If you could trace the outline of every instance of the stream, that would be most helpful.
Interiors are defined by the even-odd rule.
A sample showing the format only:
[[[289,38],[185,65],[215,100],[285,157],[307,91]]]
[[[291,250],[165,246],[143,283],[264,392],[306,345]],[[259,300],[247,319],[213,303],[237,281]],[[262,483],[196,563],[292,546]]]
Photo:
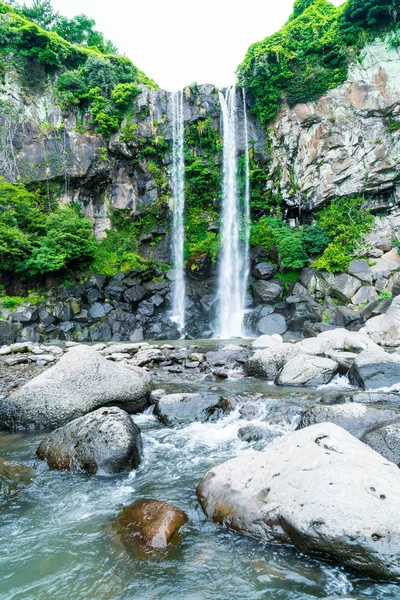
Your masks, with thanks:
[[[215,388],[237,400],[236,409],[219,421],[167,427],[159,424],[151,411],[132,417],[142,430],[145,457],[138,471],[114,476],[88,476],[50,471],[45,463],[37,459],[35,453],[43,433],[0,433],[0,456],[33,466],[38,474],[32,485],[7,502],[0,511],[0,532],[2,543],[0,558],[0,600],[273,600],[350,599],[399,600],[400,592],[397,585],[362,578],[341,567],[306,557],[289,548],[267,545],[224,529],[208,520],[199,506],[195,492],[198,482],[208,469],[215,464],[259,448],[260,442],[244,442],[237,435],[241,427],[259,422],[263,415],[250,416],[240,409],[253,399],[276,405],[276,418],[267,425],[273,438],[296,428],[296,417],[283,407],[301,403],[303,407],[311,404],[318,390],[276,388],[260,381],[233,377],[217,383],[199,379],[182,382],[178,375],[165,380],[155,374],[155,383],[169,392]],[[161,558],[146,559],[128,555],[113,537],[110,525],[121,509],[135,500],[148,497],[172,502],[187,512],[189,519],[182,542]],[[333,386],[343,384],[337,379]]]

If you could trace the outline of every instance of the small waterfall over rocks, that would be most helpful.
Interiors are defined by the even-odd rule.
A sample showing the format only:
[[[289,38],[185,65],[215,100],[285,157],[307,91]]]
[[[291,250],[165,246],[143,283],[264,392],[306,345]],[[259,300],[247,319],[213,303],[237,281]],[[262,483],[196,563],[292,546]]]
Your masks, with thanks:
[[[244,118],[243,123],[245,142],[245,179],[244,202],[241,207],[238,185],[238,158],[237,135],[238,123],[237,92],[235,86],[228,88],[225,94],[219,93],[222,115],[223,141],[223,192],[222,211],[221,252],[219,268],[218,295],[219,302],[218,325],[217,335],[223,339],[234,337],[244,337],[245,333],[243,323],[245,311],[246,292],[248,276],[248,262],[250,197],[247,120],[244,90],[243,97]]]
[[[173,260],[173,267],[175,271],[175,279],[173,287],[172,312],[171,319],[177,324],[180,331],[183,332],[185,325],[185,287],[184,264],[184,213],[185,203],[184,180],[184,130],[183,107],[183,93],[181,90],[176,92],[171,92],[172,108],[172,124],[173,140],[172,163],[173,219],[173,244],[172,248]]]

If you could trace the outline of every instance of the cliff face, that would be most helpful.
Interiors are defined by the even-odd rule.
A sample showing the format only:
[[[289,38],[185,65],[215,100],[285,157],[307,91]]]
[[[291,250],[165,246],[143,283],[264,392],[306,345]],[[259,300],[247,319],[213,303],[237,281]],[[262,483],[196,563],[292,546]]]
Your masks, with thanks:
[[[399,163],[400,139],[400,126],[396,123],[400,116],[400,52],[394,48],[390,49],[384,41],[378,41],[364,48],[360,60],[355,62],[350,68],[347,82],[329,92],[314,103],[296,105],[292,110],[286,105],[271,127],[271,144],[270,186],[280,190],[285,203],[301,210],[312,211],[337,196],[363,196],[370,201],[372,209],[390,210],[400,204],[400,167]]]

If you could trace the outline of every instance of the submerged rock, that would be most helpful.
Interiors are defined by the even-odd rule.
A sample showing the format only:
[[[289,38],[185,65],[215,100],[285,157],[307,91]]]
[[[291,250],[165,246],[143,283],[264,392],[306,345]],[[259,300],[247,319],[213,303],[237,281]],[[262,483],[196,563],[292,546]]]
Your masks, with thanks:
[[[263,452],[257,452],[236,458],[212,468],[198,484],[197,494],[205,514],[217,522],[241,533],[269,542],[293,545],[303,553],[336,561],[354,569],[365,576],[400,581],[400,525],[398,517],[400,486],[400,473],[396,466],[336,425],[324,423],[305,428],[273,441]]]
[[[185,512],[173,505],[162,501],[151,499],[141,499],[127,507],[122,511],[113,524],[113,528],[125,546],[130,550],[141,553],[151,553],[155,551],[164,549],[171,543],[177,540],[177,535],[181,527],[188,522],[188,518]]]
[[[94,475],[99,471],[110,473],[120,472],[126,468],[135,469],[140,465],[142,444],[140,430],[127,413],[116,407],[100,408],[89,414],[74,420],[66,425],[55,430],[43,439],[37,450],[38,457],[42,460],[46,460],[50,469],[59,470],[67,470],[73,472],[85,472],[90,475]]]
[[[31,484],[36,475],[34,470],[22,464],[6,460],[0,457],[0,500],[1,500],[10,496],[19,491],[18,490]]]
[[[171,425],[181,423],[187,423],[195,421],[206,421],[215,420],[222,417],[233,409],[231,401],[227,398],[221,397],[217,395],[206,393],[202,394],[198,393],[177,393],[173,394],[168,394],[159,399],[155,406],[155,413],[161,422],[167,425]]]
[[[151,380],[146,371],[135,367],[130,367],[107,360],[94,350],[86,346],[75,346],[66,353],[55,366],[50,368],[26,384],[17,392],[0,401],[0,427],[9,429],[30,426],[53,429],[102,406],[118,406],[130,413],[139,412],[147,406],[151,387]]]

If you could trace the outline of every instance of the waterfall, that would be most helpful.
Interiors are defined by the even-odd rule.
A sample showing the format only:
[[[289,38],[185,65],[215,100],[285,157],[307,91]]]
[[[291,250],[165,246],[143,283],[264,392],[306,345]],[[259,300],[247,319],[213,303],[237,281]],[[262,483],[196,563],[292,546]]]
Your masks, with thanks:
[[[245,89],[242,87],[243,117],[244,140],[245,156],[245,175],[244,198],[244,202],[243,213],[244,217],[243,221],[243,239],[244,243],[243,262],[243,271],[241,291],[242,295],[242,303],[243,311],[245,310],[246,302],[247,285],[249,274],[249,258],[250,236],[250,175],[249,152],[249,144],[248,127]]]
[[[184,265],[184,208],[185,204],[184,183],[184,153],[183,149],[184,143],[183,97],[183,91],[171,92],[172,108],[172,122],[173,138],[172,161],[172,182],[173,204],[173,233],[172,237],[173,241],[172,249],[173,257],[173,267],[175,271],[175,279],[173,288],[172,311],[171,319],[176,322],[181,333],[185,326],[185,288]]]
[[[218,296],[219,300],[218,334],[220,338],[244,337],[243,321],[245,309],[245,298],[248,275],[249,208],[249,171],[247,145],[247,119],[244,105],[245,119],[244,123],[246,140],[246,176],[244,209],[240,206],[237,177],[238,173],[237,156],[237,118],[236,89],[234,85],[226,91],[225,96],[219,92],[222,115],[223,139],[223,191],[222,214],[221,253],[219,268]]]

